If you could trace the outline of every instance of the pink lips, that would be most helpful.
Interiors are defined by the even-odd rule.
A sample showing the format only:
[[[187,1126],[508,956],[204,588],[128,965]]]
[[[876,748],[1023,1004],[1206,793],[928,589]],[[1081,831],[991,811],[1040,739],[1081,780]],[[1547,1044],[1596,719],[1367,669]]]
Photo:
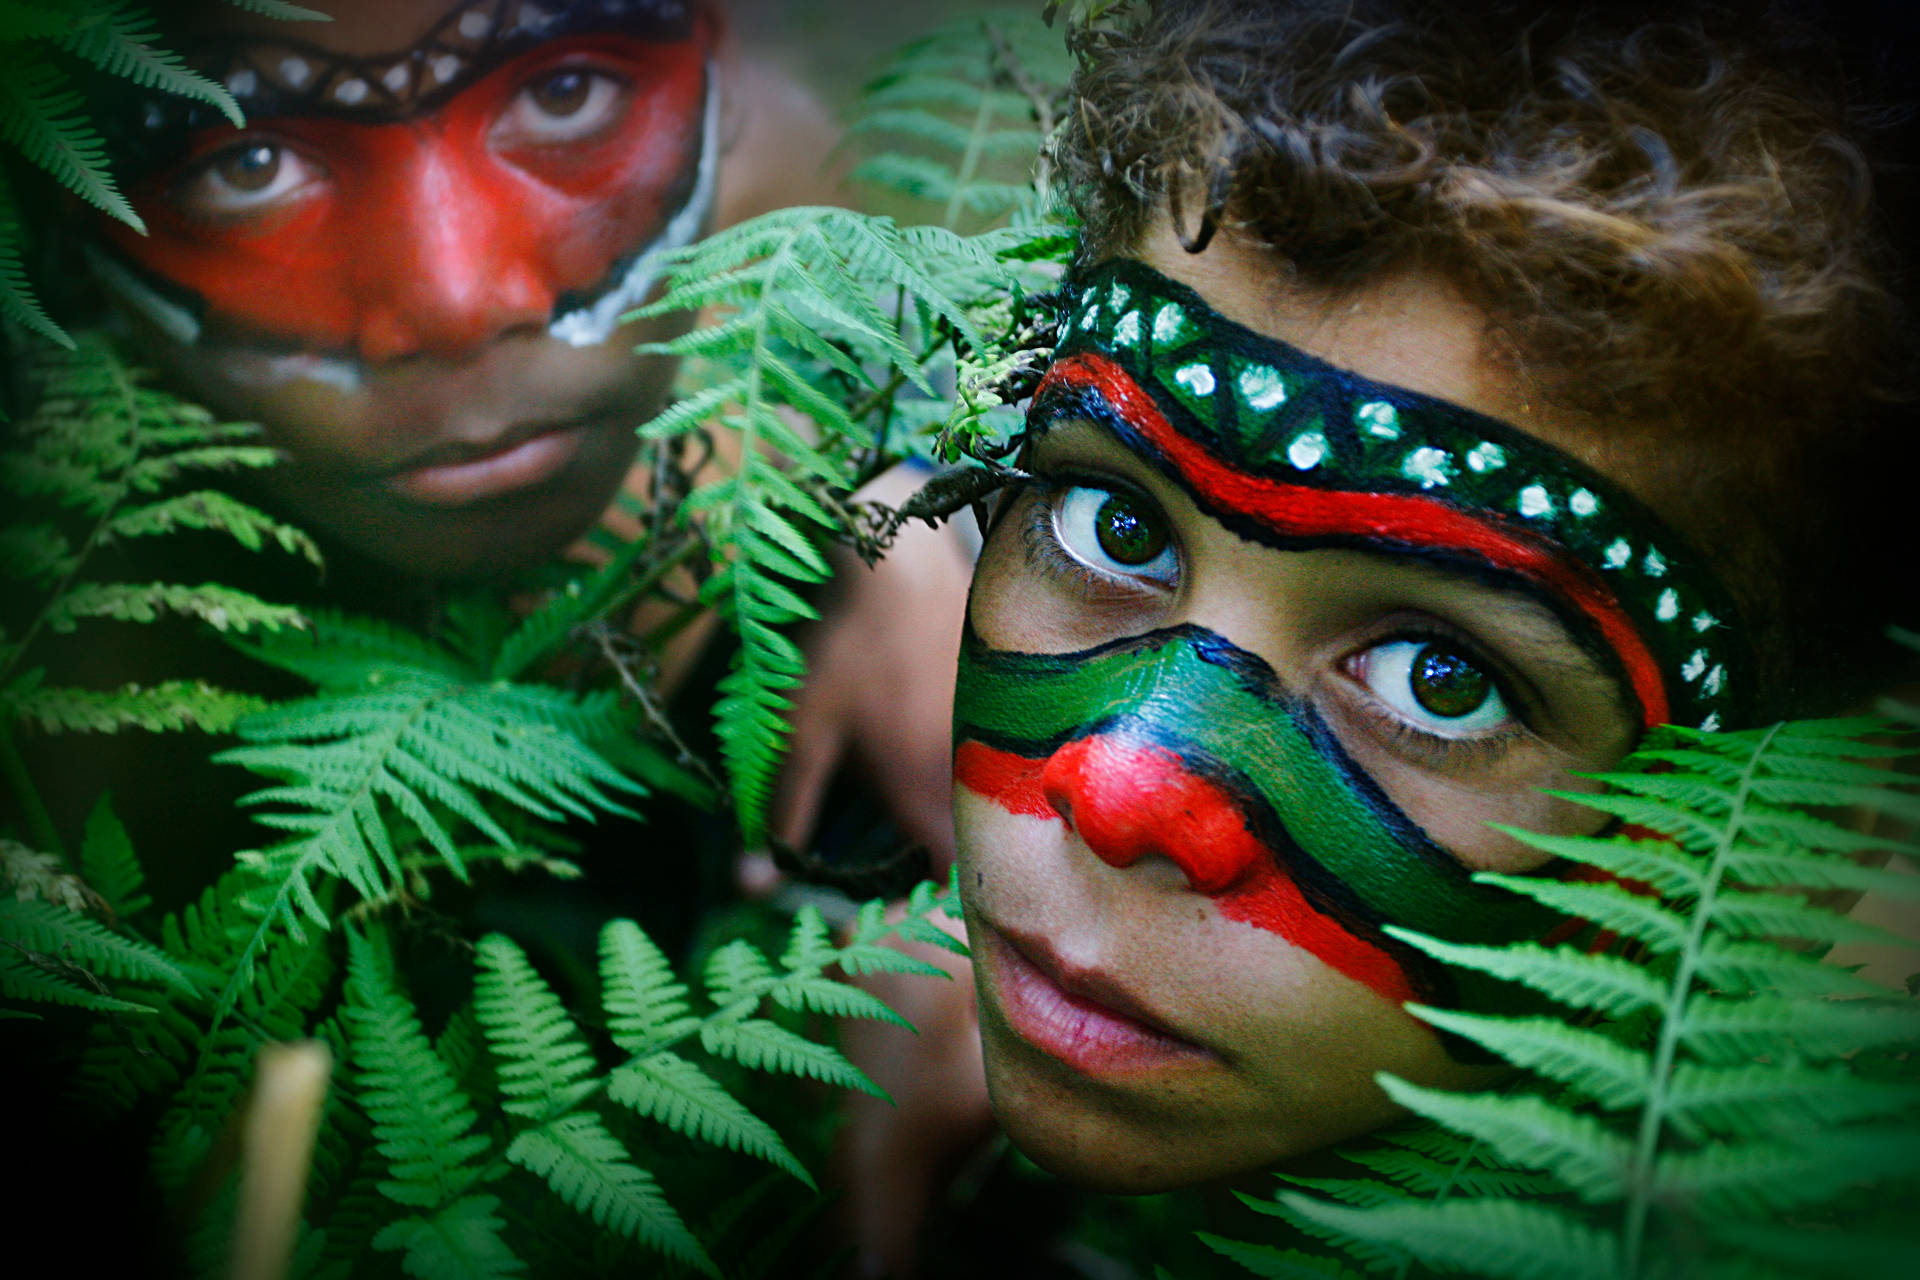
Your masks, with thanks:
[[[409,499],[431,505],[462,505],[539,484],[555,475],[579,453],[586,433],[585,424],[542,431],[509,442],[490,452],[458,457],[397,472],[385,481],[391,488]]]
[[[1086,1075],[1116,1074],[1212,1061],[1216,1056],[1201,1046],[1153,1025],[1149,1014],[1104,975],[1069,972],[1045,952],[1044,944],[1023,940],[1018,944],[982,921],[972,921],[975,957],[986,962],[1001,1012],[1011,1029],[1034,1047]]]

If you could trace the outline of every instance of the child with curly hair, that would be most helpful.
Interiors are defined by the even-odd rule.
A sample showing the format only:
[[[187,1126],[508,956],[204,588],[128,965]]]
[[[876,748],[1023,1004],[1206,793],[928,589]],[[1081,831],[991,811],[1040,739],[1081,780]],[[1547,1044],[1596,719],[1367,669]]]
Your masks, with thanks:
[[[998,1118],[1023,1150],[1057,1173],[1107,1189],[1144,1192],[1235,1175],[1381,1125],[1397,1113],[1373,1075],[1469,1087],[1495,1071],[1405,1012],[1402,1003],[1497,1004],[1392,937],[1389,925],[1481,943],[1550,935],[1562,921],[1470,879],[1474,871],[1565,872],[1491,825],[1591,834],[1601,818],[1545,792],[1584,788],[1655,724],[1732,728],[1854,704],[1893,670],[1886,622],[1910,613],[1911,539],[1897,529],[1914,457],[1887,192],[1875,193],[1853,62],[1803,24],[1756,6],[1165,2],[1086,33],[1059,157],[1084,227],[1054,360],[1033,401],[1022,465],[1034,478],[999,510],[975,576],[956,704],[956,811],[988,1079]]]

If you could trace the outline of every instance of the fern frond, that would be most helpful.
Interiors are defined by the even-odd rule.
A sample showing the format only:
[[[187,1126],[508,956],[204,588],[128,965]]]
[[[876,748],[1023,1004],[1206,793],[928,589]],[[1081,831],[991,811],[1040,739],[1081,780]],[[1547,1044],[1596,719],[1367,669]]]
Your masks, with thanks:
[[[1687,938],[1687,920],[1658,900],[1613,884],[1572,882],[1494,873],[1478,873],[1473,878],[1478,883],[1498,886],[1531,898],[1571,918],[1585,920],[1600,927],[1641,942],[1660,955],[1680,950]]]
[[[1888,1116],[1920,1109],[1920,1082],[1867,1080],[1843,1063],[1818,1066],[1792,1062],[1772,1063],[1741,1062],[1727,1067],[1681,1062],[1676,1068],[1666,1095],[1666,1120],[1683,1136],[1698,1139],[1711,1132],[1731,1135],[1764,1133],[1845,1123],[1876,1116]]]
[[[487,1135],[476,1131],[477,1116],[469,1100],[459,1092],[446,1065],[435,1055],[410,1001],[393,986],[387,963],[374,954],[374,944],[356,932],[348,932],[349,975],[342,1017],[350,1035],[358,1102],[372,1122],[376,1140],[388,1163],[390,1176],[379,1184],[383,1195],[399,1203],[428,1210],[451,1206],[475,1183],[479,1170],[470,1162],[489,1147]],[[410,1258],[418,1245],[408,1244]]]
[[[468,1195],[449,1203],[431,1215],[404,1218],[390,1223],[373,1235],[372,1246],[383,1251],[403,1251],[405,1272],[424,1280],[484,1280],[488,1277],[519,1275],[526,1269],[504,1240],[505,1221],[499,1216],[500,1201],[492,1195]]]
[[[218,733],[229,732],[240,719],[265,707],[264,699],[220,689],[199,681],[167,681],[148,686],[128,685],[109,691],[54,687],[0,690],[0,715],[31,722],[52,733],[81,732],[113,733],[130,727],[155,732],[189,730]]]
[[[679,1133],[692,1134],[708,1144],[757,1156],[785,1171],[812,1189],[815,1182],[772,1128],[757,1117],[691,1062],[673,1053],[662,1052],[635,1059],[614,1070],[608,1084],[609,1098]]]
[[[124,919],[139,914],[152,903],[144,891],[144,876],[126,829],[115,813],[110,798],[104,793],[96,802],[87,819],[81,846],[81,870],[90,886],[116,918]]]
[[[140,623],[150,622],[165,613],[196,617],[222,631],[298,629],[306,624],[302,613],[293,607],[270,604],[246,592],[210,583],[194,586],[165,583],[85,583],[76,585],[56,599],[46,612],[46,625],[55,632],[71,632],[82,619],[101,618]]]
[[[735,1021],[708,1021],[700,1030],[700,1043],[708,1053],[737,1062],[750,1069],[784,1073],[809,1078],[837,1087],[858,1090],[883,1099],[887,1094],[835,1049],[814,1042],[766,1019],[745,1018]]]
[[[245,123],[238,104],[224,87],[191,70],[178,55],[156,46],[155,22],[148,11],[122,0],[102,0],[86,6],[83,15],[59,42],[62,48],[116,76],[143,86],[212,104],[237,128]]]
[[[479,972],[475,987],[473,1009],[499,1062],[498,1079],[503,1108],[511,1114],[544,1119],[575,1104],[593,1084],[588,1078],[595,1064],[570,1016],[550,987],[541,979],[518,946],[498,933],[485,936],[478,945]]]
[[[0,168],[0,318],[69,350],[74,348],[73,339],[51,319],[34,293],[28,279],[23,260],[25,237],[17,215],[12,188],[3,168]]]
[[[719,613],[742,640],[715,707],[715,725],[739,820],[748,842],[758,842],[785,733],[783,714],[804,671],[804,659],[784,629],[814,613],[800,592],[826,578],[827,566],[803,524],[832,530],[837,522],[820,495],[852,486],[852,454],[864,430],[813,370],[856,386],[873,386],[876,367],[932,393],[907,334],[938,323],[974,345],[985,341],[972,316],[973,297],[955,289],[955,280],[977,288],[998,270],[991,250],[955,236],[910,238],[885,220],[833,209],[787,209],[750,220],[669,256],[665,295],[639,312],[653,316],[721,302],[728,308],[717,320],[648,350],[715,360],[725,368],[720,381],[641,428],[647,438],[665,438],[715,422],[740,434],[738,469],[693,491],[682,506],[683,518],[701,522],[715,562],[700,599]],[[900,292],[902,314],[889,316],[873,299]]]
[[[90,204],[135,229],[145,231],[144,223],[118,190],[109,172],[103,139],[87,120],[83,100],[57,65],[19,50],[0,51],[0,137],[20,150],[33,163]]]
[[[1201,1231],[1196,1237],[1218,1253],[1265,1280],[1359,1280],[1359,1274],[1335,1259],[1291,1249],[1283,1250],[1267,1245],[1235,1241]]]
[[[1677,1027],[1689,1050],[1704,1061],[1727,1065],[1770,1053],[1791,1052],[1813,1060],[1831,1061],[1862,1049],[1885,1046],[1920,1047],[1920,1009],[1906,1001],[1852,1001],[1792,1000],[1765,997],[1733,1002],[1701,993],[1689,1001]]]
[[[0,936],[0,995],[7,999],[77,1007],[95,1012],[140,1015],[156,1013],[156,1007],[112,996],[68,978],[60,970],[58,957],[50,954],[20,955],[5,936]],[[35,1017],[39,1016],[22,1010],[6,1010],[9,1017]]]
[[[16,951],[36,952],[106,977],[154,984],[186,995],[197,990],[187,972],[162,950],[136,938],[112,932],[100,923],[66,907],[42,901],[0,897],[0,939]]]
[[[1735,1215],[1755,1219],[1821,1202],[1852,1186],[1920,1175],[1920,1125],[1911,1124],[1848,1129],[1826,1129],[1804,1135],[1801,1141],[1720,1142],[1692,1152],[1668,1153],[1658,1164],[1652,1196],[1693,1204],[1701,1216]]]
[[[1618,1018],[1663,1004],[1666,989],[1648,969],[1616,956],[1585,952],[1571,945],[1551,948],[1532,943],[1492,946],[1451,943],[1396,926],[1386,926],[1386,933],[1448,964],[1487,973],[1505,980],[1519,982],[1577,1009],[1592,1009]]]
[[[320,550],[308,535],[254,507],[215,490],[200,490],[142,505],[123,508],[105,523],[101,536],[108,539],[154,537],[185,529],[213,531],[225,534],[249,550],[260,551],[270,540],[289,553],[298,555],[317,566],[321,564]]]
[[[616,919],[605,925],[600,938],[602,998],[608,1019],[608,1031],[618,1046],[637,1057],[651,1056],[659,1047],[691,1034],[701,1021],[690,1013],[688,988],[678,980],[665,956],[638,926],[630,920]]]
[[[1546,1017],[1517,1018],[1472,1014],[1409,1003],[1407,1010],[1427,1023],[1480,1044],[1508,1062],[1570,1085],[1606,1108],[1634,1107],[1647,1097],[1648,1069],[1643,1053],[1623,1045],[1603,1033],[1568,1025],[1564,1020]]]
[[[1452,1201],[1436,1204],[1416,1203],[1364,1211],[1326,1204],[1294,1193],[1282,1193],[1280,1200],[1290,1210],[1326,1228],[1379,1243],[1391,1242],[1441,1266],[1499,1280],[1617,1280],[1619,1257],[1614,1237],[1582,1224],[1567,1213],[1550,1207],[1505,1200]]]
[[[1539,1097],[1457,1093],[1425,1088],[1382,1072],[1377,1081],[1395,1102],[1418,1114],[1484,1141],[1501,1158],[1529,1167],[1554,1169],[1574,1191],[1592,1202],[1617,1197],[1624,1188],[1632,1144],[1590,1116],[1570,1113]]]
[[[707,1253],[666,1200],[653,1176],[629,1163],[624,1149],[595,1114],[578,1111],[517,1135],[507,1149],[507,1158],[546,1181],[561,1198],[596,1222],[711,1276],[719,1275]]]

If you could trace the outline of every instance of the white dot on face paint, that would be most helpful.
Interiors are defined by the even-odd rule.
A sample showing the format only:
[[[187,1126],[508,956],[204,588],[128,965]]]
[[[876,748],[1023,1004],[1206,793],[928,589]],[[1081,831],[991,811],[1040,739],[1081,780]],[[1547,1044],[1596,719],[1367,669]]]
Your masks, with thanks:
[[[1706,653],[1702,650],[1695,650],[1681,667],[1681,676],[1688,682],[1696,681],[1706,671],[1707,665]]]
[[[231,94],[243,97],[251,94],[257,89],[257,75],[251,68],[244,68],[230,74],[226,79],[225,86]]]
[[[1328,448],[1324,435],[1317,431],[1302,433],[1292,441],[1288,449],[1288,461],[1297,469],[1304,471],[1316,467],[1326,456]]]
[[[1174,372],[1174,379],[1200,397],[1210,396],[1215,389],[1216,381],[1212,370],[1204,364],[1195,364],[1182,367]]]
[[[1467,455],[1467,463],[1474,472],[1483,474],[1504,467],[1506,462],[1504,450],[1498,445],[1491,442],[1480,442]]]
[[[1448,484],[1453,476],[1453,462],[1451,456],[1443,449],[1427,446],[1413,450],[1403,462],[1402,471],[1406,478],[1417,481],[1423,489]]]
[[[460,18],[458,25],[460,33],[469,39],[478,40],[486,34],[492,25],[492,19],[488,14],[477,11],[469,11]]]
[[[1610,569],[1618,569],[1627,565],[1631,559],[1632,552],[1631,545],[1623,538],[1617,538],[1605,548],[1603,564]]]
[[[343,81],[334,88],[333,95],[338,101],[350,105],[357,104],[366,98],[369,92],[369,88],[365,81],[356,78]]]
[[[1239,373],[1238,384],[1241,392],[1250,408],[1261,412],[1270,411],[1285,401],[1287,397],[1284,381],[1278,371],[1266,366],[1250,366]]]
[[[1130,311],[1121,317],[1115,327],[1114,338],[1117,345],[1134,346],[1139,342],[1141,331],[1140,312]]]
[[[1533,484],[1522,489],[1518,496],[1518,509],[1521,515],[1531,518],[1551,514],[1554,508],[1552,499],[1543,485]]]
[[[1591,492],[1583,488],[1575,491],[1569,498],[1569,508],[1575,515],[1583,517],[1592,515],[1598,508],[1598,498]]]
[[[1658,599],[1655,612],[1657,618],[1664,622],[1670,622],[1679,616],[1680,608],[1677,592],[1670,588],[1663,591]]]
[[[290,54],[279,63],[280,76],[291,88],[303,88],[311,76],[312,68],[306,59]]]
[[[1355,421],[1369,434],[1384,439],[1398,439],[1400,432],[1396,407],[1387,402],[1376,401],[1361,405],[1355,411]]]
[[[1180,307],[1173,303],[1167,303],[1157,312],[1153,324],[1153,335],[1156,341],[1164,343],[1174,340],[1180,333],[1184,325],[1184,316]]]
[[[442,54],[431,60],[430,67],[436,80],[442,83],[450,82],[458,73],[461,63],[459,58],[452,54]]]
[[[383,85],[390,91],[397,94],[402,92],[406,88],[409,77],[409,69],[406,63],[400,62],[390,67],[382,78]]]

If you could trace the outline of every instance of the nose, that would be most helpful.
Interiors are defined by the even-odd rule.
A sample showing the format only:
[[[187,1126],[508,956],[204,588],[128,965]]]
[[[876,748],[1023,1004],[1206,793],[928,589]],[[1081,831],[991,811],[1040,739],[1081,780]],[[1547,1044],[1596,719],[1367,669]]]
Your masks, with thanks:
[[[1195,771],[1171,749],[1114,735],[1100,735],[1071,741],[1055,751],[1043,767],[1039,783],[1046,800],[1095,855],[1112,866],[1125,868],[1147,855],[1163,855],[1181,869],[1193,889],[1206,894],[1219,894],[1241,879],[1266,854],[1264,846],[1249,829],[1245,815],[1227,788]]]
[[[453,357],[469,354],[500,335],[523,327],[545,328],[557,296],[544,252],[548,229],[529,200],[519,199],[512,178],[488,171],[484,158],[464,155],[444,138],[423,134],[391,184],[375,195],[389,222],[363,249],[360,260],[363,302],[357,322],[356,343],[361,358],[374,363],[419,354]]]

